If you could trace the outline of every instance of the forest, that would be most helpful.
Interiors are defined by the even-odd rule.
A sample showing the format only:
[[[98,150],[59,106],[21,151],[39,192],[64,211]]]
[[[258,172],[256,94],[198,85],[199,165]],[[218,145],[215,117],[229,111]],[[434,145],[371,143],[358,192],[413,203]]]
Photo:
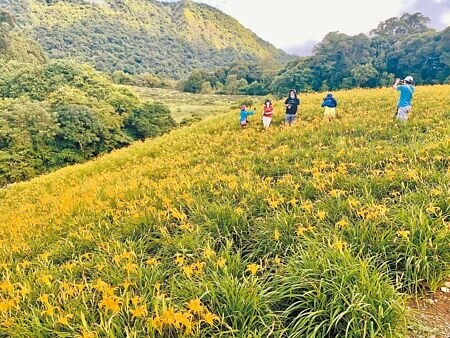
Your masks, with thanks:
[[[428,27],[429,19],[420,13],[414,14],[405,14],[397,18],[391,18],[381,23],[367,35],[363,34],[351,36],[338,32],[330,32],[314,49],[313,56],[294,59],[279,70],[261,62],[244,64],[237,62],[230,67],[220,68],[212,72],[201,70],[192,73],[182,85],[183,90],[190,92],[212,91],[222,93],[238,92],[255,95],[265,95],[271,93],[284,96],[292,87],[302,92],[347,89],[356,87],[371,88],[391,85],[396,77],[414,76],[416,84],[437,84],[450,82],[450,26],[439,32]]]
[[[114,84],[110,77],[95,71],[90,65],[80,65],[72,61],[48,60],[38,45],[24,37],[14,29],[14,19],[3,11],[0,15],[0,159],[0,186],[10,183],[29,179],[35,176],[70,164],[83,162],[93,157],[130,144],[135,141],[159,135],[177,126],[167,107],[159,103],[143,102],[133,90]]]

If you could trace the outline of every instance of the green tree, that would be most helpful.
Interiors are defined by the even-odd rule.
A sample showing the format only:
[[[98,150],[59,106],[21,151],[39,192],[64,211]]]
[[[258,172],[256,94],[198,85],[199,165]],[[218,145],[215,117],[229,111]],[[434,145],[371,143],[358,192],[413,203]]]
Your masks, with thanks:
[[[146,102],[141,106],[133,110],[131,114],[125,122],[125,128],[132,137],[138,139],[143,139],[149,137],[154,137],[166,132],[175,127],[176,123],[170,115],[170,111],[168,107],[160,103],[154,103]]]

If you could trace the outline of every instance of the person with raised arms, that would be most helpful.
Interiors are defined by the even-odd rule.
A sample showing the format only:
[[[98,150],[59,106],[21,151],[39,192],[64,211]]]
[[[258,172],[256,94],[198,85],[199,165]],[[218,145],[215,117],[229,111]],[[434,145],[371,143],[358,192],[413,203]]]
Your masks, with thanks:
[[[400,91],[400,95],[399,100],[397,105],[397,109],[395,117],[398,120],[402,122],[406,122],[411,111],[412,107],[412,103],[413,95],[415,91],[413,84],[413,77],[408,76],[402,81],[397,78],[393,86],[394,89]]]

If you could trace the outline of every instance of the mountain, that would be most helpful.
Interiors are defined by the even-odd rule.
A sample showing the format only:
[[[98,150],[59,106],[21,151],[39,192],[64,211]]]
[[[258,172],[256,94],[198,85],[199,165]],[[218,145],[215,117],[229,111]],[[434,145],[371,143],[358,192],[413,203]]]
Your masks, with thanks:
[[[22,33],[15,30],[15,22],[13,17],[8,12],[0,11],[0,59],[5,61],[14,60],[21,62],[39,63],[41,64],[46,62],[46,57],[40,45],[29,39]]]
[[[17,0],[13,2],[6,0],[0,0],[0,5],[14,13],[18,24],[24,31],[40,43],[50,58],[71,58],[94,65],[98,70],[105,71],[122,70],[131,74],[147,72],[170,78],[178,79],[196,69],[208,69],[229,65],[235,62],[245,62],[272,59],[282,63],[290,59],[287,54],[264,41],[233,18],[214,8],[204,4],[198,4],[188,0],[172,3],[163,3],[152,0]]]

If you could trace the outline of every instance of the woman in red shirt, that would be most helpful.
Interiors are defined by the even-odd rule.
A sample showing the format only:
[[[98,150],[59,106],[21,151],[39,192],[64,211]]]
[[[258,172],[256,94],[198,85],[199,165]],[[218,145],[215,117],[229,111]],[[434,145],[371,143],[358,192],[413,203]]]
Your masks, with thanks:
[[[265,103],[263,113],[263,117],[262,117],[264,128],[268,129],[271,123],[274,111],[273,108],[272,104],[270,100],[267,100]]]

